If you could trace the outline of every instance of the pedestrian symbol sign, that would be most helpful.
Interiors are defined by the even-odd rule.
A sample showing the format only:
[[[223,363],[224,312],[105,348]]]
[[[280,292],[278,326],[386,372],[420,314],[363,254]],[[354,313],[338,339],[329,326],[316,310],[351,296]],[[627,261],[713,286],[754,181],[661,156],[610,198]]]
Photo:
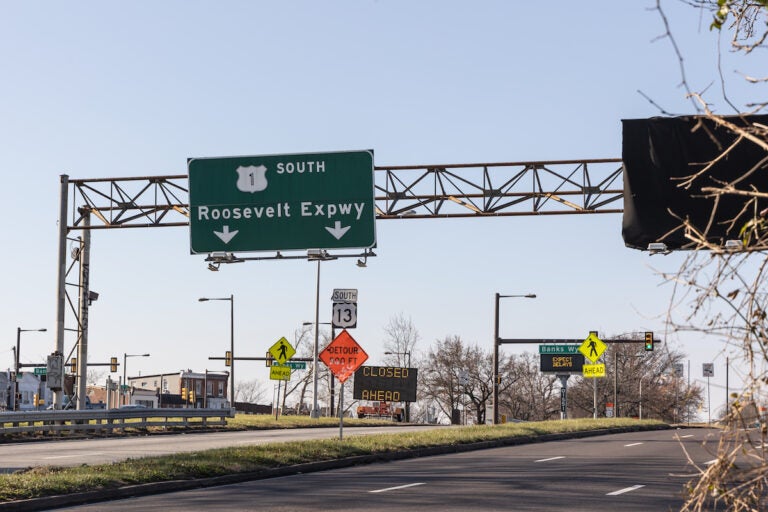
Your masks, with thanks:
[[[600,358],[607,348],[606,344],[598,338],[596,332],[590,332],[589,336],[584,341],[579,348],[579,350],[585,357],[585,358],[594,363]]]
[[[292,345],[288,341],[285,337],[281,337],[269,350],[269,352],[274,358],[274,359],[282,365],[294,355],[296,351]]]

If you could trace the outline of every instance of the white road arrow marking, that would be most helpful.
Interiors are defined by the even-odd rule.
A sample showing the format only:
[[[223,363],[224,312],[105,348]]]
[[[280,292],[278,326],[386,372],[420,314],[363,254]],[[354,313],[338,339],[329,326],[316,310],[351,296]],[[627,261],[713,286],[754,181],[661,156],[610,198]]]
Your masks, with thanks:
[[[342,227],[340,221],[336,221],[333,228],[329,227],[325,227],[326,230],[338,240],[349,230],[351,226]]]
[[[223,227],[222,232],[214,231],[214,234],[222,240],[226,244],[230,242],[235,235],[237,235],[239,231],[237,230],[230,232],[228,224]]]

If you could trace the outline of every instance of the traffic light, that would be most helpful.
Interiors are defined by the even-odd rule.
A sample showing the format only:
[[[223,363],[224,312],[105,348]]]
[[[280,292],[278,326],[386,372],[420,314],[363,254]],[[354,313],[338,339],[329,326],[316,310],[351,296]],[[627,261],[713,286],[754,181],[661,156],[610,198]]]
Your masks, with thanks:
[[[186,402],[187,400],[187,389],[186,387],[182,387],[181,390],[181,394],[182,400]]]
[[[110,371],[113,372],[117,372],[118,363],[117,362],[117,357],[111,357],[110,362]]]
[[[645,332],[645,350],[648,351],[653,351],[654,349],[653,332]]]
[[[225,366],[229,367],[232,366],[232,352],[230,351],[226,351],[225,354]]]
[[[195,398],[195,391],[190,389],[189,398],[190,403],[194,403],[196,401]]]
[[[77,373],[77,358],[73,357],[72,359],[71,357],[71,372],[73,373]]]
[[[273,364],[274,358],[270,352],[268,350],[266,353],[266,365],[267,367],[271,367]]]

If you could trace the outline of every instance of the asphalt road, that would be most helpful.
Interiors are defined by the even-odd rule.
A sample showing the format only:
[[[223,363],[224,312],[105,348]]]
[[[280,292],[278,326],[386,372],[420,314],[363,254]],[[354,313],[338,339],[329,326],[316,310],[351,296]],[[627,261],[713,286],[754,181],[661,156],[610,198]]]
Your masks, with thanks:
[[[371,511],[417,510],[421,512],[514,510],[519,511],[658,511],[678,509],[683,502],[683,485],[697,474],[689,463],[683,446],[695,462],[704,467],[712,460],[718,433],[711,429],[684,429],[631,433],[524,445],[413,459],[262,480],[239,484],[136,498],[69,508],[60,510],[95,511],[237,511],[260,510],[277,511],[360,510]],[[701,443],[709,440],[709,448]]]
[[[70,466],[116,462],[130,458],[196,451],[217,448],[262,444],[273,442],[331,438],[339,438],[339,427],[325,428],[284,429],[229,432],[135,436],[117,438],[41,441],[6,444],[2,446],[2,457],[0,457],[0,473],[8,473],[25,468],[49,465]],[[344,429],[344,437],[356,435],[365,435],[413,431],[431,428],[447,428],[433,425],[410,425],[393,427],[357,427]]]

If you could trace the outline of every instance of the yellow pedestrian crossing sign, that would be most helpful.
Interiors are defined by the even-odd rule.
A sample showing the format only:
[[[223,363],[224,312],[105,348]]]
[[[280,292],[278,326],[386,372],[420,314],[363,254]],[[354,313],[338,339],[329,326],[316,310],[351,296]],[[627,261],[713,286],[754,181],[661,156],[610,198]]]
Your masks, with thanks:
[[[585,358],[595,364],[597,361],[607,348],[607,346],[603,341],[599,339],[596,332],[590,332],[589,336],[584,341],[579,348],[579,352],[585,356]]]
[[[274,358],[277,361],[282,365],[294,355],[296,351],[292,345],[288,341],[285,337],[281,337],[271,348],[270,346],[269,352]]]

